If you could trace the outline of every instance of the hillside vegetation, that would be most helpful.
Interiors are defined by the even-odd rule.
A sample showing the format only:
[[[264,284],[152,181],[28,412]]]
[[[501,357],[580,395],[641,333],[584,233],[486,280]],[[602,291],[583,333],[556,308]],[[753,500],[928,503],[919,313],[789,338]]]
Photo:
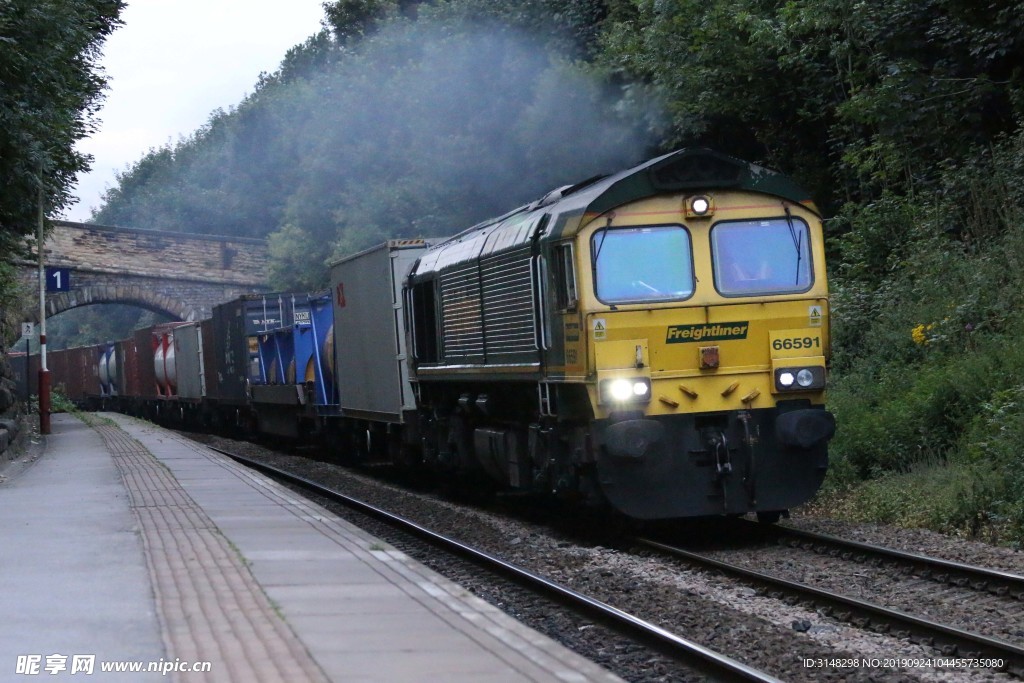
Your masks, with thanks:
[[[269,237],[275,258],[274,279],[279,287],[314,288],[324,283],[327,260],[388,237],[446,235],[565,184],[677,147],[702,144],[791,174],[810,190],[826,214],[833,306],[834,356],[830,400],[839,424],[827,487],[815,505],[853,518],[910,524],[1024,544],[1024,349],[1024,276],[1018,262],[1024,255],[1024,2],[939,0],[519,0],[335,0],[325,3],[325,30],[290,52],[277,72],[262,76],[252,95],[229,112],[214,112],[207,125],[179,143],[152,150],[122,174],[93,219],[100,223]]]
[[[15,302],[22,296],[14,277],[13,259],[25,256],[25,237],[36,234],[40,213],[55,216],[70,203],[75,174],[88,168],[89,159],[74,149],[74,144],[94,130],[96,110],[101,102],[105,79],[96,66],[103,41],[119,24],[124,3],[119,0],[3,0],[0,4],[0,220],[0,416],[12,408],[14,402],[12,374],[6,360],[6,348],[14,336],[18,321]]]

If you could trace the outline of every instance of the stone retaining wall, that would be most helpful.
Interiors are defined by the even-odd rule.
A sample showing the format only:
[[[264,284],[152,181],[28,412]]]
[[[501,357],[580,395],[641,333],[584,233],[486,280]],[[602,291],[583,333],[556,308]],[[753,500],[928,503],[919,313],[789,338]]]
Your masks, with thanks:
[[[29,422],[25,415],[16,415],[12,413],[6,417],[0,418],[0,462],[11,459],[12,455],[24,441],[29,429]]]

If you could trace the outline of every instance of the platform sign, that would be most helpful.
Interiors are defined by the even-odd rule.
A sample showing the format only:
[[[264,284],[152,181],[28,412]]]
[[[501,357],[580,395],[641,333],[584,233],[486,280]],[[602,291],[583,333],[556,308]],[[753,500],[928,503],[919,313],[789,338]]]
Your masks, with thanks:
[[[46,285],[47,292],[65,292],[70,291],[71,287],[70,280],[70,268],[45,267]]]

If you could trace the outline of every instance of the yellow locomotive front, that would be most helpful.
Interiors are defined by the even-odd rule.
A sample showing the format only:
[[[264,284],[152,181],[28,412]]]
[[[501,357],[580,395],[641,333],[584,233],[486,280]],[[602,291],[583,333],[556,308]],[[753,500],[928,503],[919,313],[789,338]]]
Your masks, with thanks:
[[[824,408],[829,311],[820,215],[804,193],[783,175],[707,150],[688,148],[623,171],[559,189],[504,216],[478,224],[425,251],[408,275],[405,292],[415,409],[407,417],[408,445],[422,447],[423,462],[470,486],[559,495],[608,505],[636,519],[659,519],[754,512],[768,519],[811,498],[823,481],[834,420]]]
[[[761,519],[774,520],[784,511],[809,499],[818,490],[827,469],[827,443],[834,432],[834,419],[823,407],[829,342],[829,307],[821,222],[814,205],[790,191],[775,193],[745,189],[744,184],[694,180],[692,190],[650,196],[582,215],[571,239],[576,303],[559,311],[565,364],[563,381],[585,383],[594,420],[590,429],[597,484],[612,506],[632,517],[646,519],[756,512]]]

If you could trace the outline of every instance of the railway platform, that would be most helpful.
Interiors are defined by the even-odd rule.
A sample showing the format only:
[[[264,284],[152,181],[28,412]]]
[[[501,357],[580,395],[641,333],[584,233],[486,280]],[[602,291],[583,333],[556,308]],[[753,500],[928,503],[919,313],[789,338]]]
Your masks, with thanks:
[[[219,682],[388,681],[504,682],[533,681],[616,681],[612,674],[524,625],[316,504],[213,451],[151,424],[114,414],[90,415],[89,425],[70,415],[53,415],[52,433],[22,471],[4,473],[0,496],[0,681],[62,680]]]

